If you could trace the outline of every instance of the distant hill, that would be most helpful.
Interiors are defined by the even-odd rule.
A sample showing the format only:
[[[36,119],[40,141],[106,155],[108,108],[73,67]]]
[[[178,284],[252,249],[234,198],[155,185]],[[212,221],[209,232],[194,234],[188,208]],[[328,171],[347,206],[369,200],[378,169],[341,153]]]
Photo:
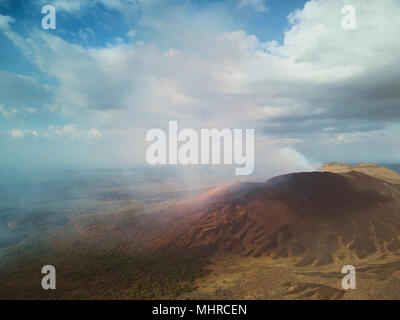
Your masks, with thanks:
[[[354,171],[360,172],[388,182],[396,184],[400,184],[400,174],[397,172],[386,167],[375,164],[367,163],[363,163],[352,165],[335,162],[323,163],[323,170],[328,172],[339,173],[344,173]]]

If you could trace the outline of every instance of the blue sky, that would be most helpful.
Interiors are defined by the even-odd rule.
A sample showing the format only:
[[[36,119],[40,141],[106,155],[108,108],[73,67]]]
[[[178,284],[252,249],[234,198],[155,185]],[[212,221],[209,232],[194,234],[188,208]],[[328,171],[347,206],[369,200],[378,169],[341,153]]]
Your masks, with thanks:
[[[399,3],[393,0],[384,0],[380,5],[370,1],[350,0],[357,10],[357,29],[349,32],[341,28],[342,8],[347,2],[339,0],[288,1],[264,0],[195,1],[127,0],[67,0],[44,1],[0,0],[0,146],[2,154],[0,166],[98,165],[143,164],[146,145],[144,135],[152,127],[166,127],[169,120],[178,120],[182,127],[255,128],[257,136],[257,152],[261,166],[275,165],[282,160],[274,156],[287,148],[312,161],[351,161],[400,162],[400,153],[397,143],[400,134],[399,119],[399,60]],[[55,5],[57,12],[57,30],[41,30],[41,7],[47,4]]]

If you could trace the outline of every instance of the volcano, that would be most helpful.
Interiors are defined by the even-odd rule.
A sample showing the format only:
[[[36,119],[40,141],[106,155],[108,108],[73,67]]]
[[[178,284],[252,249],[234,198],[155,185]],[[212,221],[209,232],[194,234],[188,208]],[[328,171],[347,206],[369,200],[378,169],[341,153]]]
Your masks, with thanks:
[[[273,258],[291,258],[297,266],[318,265],[325,265],[348,259],[363,259],[373,255],[395,252],[400,249],[400,185],[377,178],[373,175],[351,170],[344,173],[322,172],[294,173],[275,177],[263,183],[237,183],[207,194],[177,206],[174,214],[185,222],[165,239],[164,247],[172,248],[187,252],[199,252],[211,255],[269,256]]]
[[[294,173],[274,177],[264,182],[242,182],[206,189],[202,188],[197,193],[183,194],[184,188],[146,199],[145,206],[140,204],[116,212],[78,217],[66,226],[50,234],[48,239],[40,238],[35,244],[21,245],[11,254],[3,254],[0,275],[0,298],[50,299],[55,297],[53,292],[41,288],[41,268],[50,262],[58,268],[57,284],[63,290],[56,290],[57,298],[90,298],[119,297],[125,299],[227,299],[231,300],[254,299],[400,299],[400,175],[390,169],[372,164],[349,165],[330,163],[322,166],[323,171]],[[356,290],[346,290],[342,286],[343,266],[353,266],[356,273]]]

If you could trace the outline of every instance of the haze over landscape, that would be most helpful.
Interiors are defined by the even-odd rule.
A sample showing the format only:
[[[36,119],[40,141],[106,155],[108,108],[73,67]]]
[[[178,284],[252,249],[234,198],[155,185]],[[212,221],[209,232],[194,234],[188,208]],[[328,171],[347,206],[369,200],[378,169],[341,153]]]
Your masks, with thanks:
[[[398,297],[399,290],[400,244],[399,190],[400,174],[379,165],[363,164],[352,166],[329,162],[319,171],[281,175],[272,178],[265,182],[212,182],[204,172],[193,177],[190,188],[176,171],[170,171],[161,176],[147,169],[104,170],[71,170],[59,172],[38,182],[36,178],[27,183],[26,179],[1,185],[1,273],[1,299],[11,298],[146,299],[161,298],[202,299],[393,299]],[[59,274],[58,289],[53,292],[43,290],[39,286],[41,275],[37,270],[50,261],[56,266]],[[354,265],[357,269],[357,290],[344,291],[340,286],[342,265]],[[14,197],[15,193],[27,195],[20,198]]]
[[[0,0],[0,299],[398,299],[400,295],[400,90],[400,2],[396,0],[297,0],[289,1],[269,0],[191,1],[169,0],[53,0],[58,19],[55,30],[42,30],[42,8],[47,1]],[[146,161],[146,133],[153,128],[168,131],[168,121],[176,121],[179,129],[255,129],[254,170],[250,176],[234,176],[236,165],[149,165]],[[57,291],[41,289],[41,267],[50,264],[57,268]],[[353,265],[357,271],[357,290],[344,290],[341,285],[344,265]],[[357,18],[354,30],[343,28],[343,6],[353,5]]]

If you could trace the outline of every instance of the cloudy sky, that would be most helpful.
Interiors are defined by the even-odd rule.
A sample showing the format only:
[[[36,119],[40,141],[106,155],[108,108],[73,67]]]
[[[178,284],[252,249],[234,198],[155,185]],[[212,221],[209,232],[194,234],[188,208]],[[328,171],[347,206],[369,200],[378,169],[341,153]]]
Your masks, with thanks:
[[[254,128],[256,135],[256,161],[266,163],[283,160],[275,155],[283,150],[314,162],[331,161],[400,163],[400,1],[396,0],[302,0],[229,0],[225,1],[175,0],[0,0],[0,166],[142,164],[145,160],[145,133],[152,128],[167,128],[169,120],[178,120],[179,128]],[[57,19],[56,30],[41,29],[42,7],[47,4],[55,5]],[[345,30],[342,26],[342,6],[350,4],[356,8],[356,30]]]

